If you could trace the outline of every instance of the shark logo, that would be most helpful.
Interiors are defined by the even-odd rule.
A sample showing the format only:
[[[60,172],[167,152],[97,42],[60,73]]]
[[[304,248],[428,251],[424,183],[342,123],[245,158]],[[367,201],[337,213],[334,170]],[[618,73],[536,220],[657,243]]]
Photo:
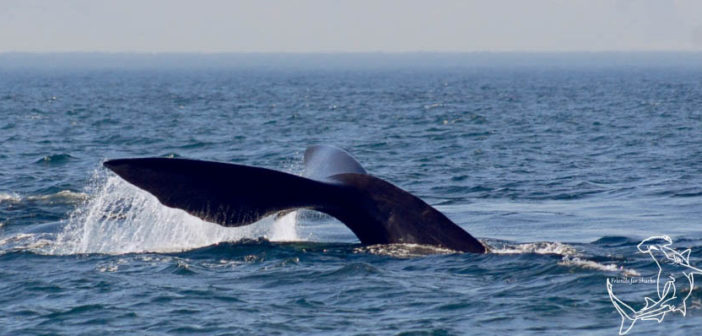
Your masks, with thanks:
[[[679,252],[670,247],[673,242],[669,236],[653,236],[646,239],[637,245],[638,252],[649,254],[657,265],[659,270],[657,276],[657,300],[645,296],[645,305],[637,311],[614,295],[610,278],[606,283],[609,296],[615,308],[621,316],[620,335],[626,335],[638,320],[654,320],[661,323],[667,313],[679,312],[685,317],[687,310],[687,301],[694,288],[694,274],[702,275],[702,270],[690,265],[689,259],[690,255],[690,249]]]

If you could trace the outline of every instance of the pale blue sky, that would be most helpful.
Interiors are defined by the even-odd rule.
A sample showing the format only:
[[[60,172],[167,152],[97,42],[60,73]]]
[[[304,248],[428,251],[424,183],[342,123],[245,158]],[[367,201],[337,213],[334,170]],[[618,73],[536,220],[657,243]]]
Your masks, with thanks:
[[[389,52],[428,51],[451,52],[494,51],[635,51],[648,50],[679,51],[702,50],[702,0],[565,0],[403,1],[367,0],[232,1],[218,0],[185,1],[181,0],[131,0],[109,1],[79,0],[47,1],[37,0],[0,0],[0,52],[55,52],[78,51],[127,52]]]

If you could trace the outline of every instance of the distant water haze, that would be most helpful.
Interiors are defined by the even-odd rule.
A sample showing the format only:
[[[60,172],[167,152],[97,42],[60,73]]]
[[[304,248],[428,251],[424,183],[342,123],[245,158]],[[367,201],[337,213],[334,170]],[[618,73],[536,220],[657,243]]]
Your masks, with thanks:
[[[105,53],[101,52],[39,53],[14,52],[8,53],[0,53],[0,70],[26,69],[237,69],[304,70],[365,69],[434,69],[525,68],[566,68],[647,67],[702,68],[702,51],[698,52],[688,52],[483,52],[449,53],[443,52],[377,53]]]

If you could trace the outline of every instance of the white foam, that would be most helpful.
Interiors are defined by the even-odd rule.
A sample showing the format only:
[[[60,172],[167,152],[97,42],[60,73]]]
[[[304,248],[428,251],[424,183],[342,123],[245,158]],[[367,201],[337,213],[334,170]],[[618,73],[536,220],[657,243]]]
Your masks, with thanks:
[[[558,264],[562,266],[571,266],[601,271],[612,272],[620,272],[626,276],[640,276],[640,273],[635,270],[631,269],[625,269],[624,267],[613,264],[604,264],[589,260],[578,258],[580,257],[573,257],[565,256]]]
[[[103,253],[114,254],[148,252],[176,252],[210,245],[226,241],[237,241],[243,239],[253,239],[264,236],[269,236],[281,240],[295,240],[296,236],[294,219],[286,219],[276,224],[270,217],[251,225],[237,228],[228,228],[203,221],[181,210],[165,207],[152,195],[129,184],[120,178],[111,174],[106,177],[96,174],[95,185],[86,202],[71,214],[68,223],[58,236],[51,253],[56,254]]]
[[[0,203],[5,202],[18,202],[22,199],[21,198],[18,194],[14,193],[0,193]]]
[[[536,242],[534,243],[512,244],[514,245],[506,244],[500,247],[490,247],[490,252],[497,254],[523,254],[527,253],[534,254],[552,254],[568,256],[577,254],[577,250],[572,246],[558,242]]]
[[[23,197],[16,193],[0,193],[0,203],[5,202],[18,203],[24,201],[53,202],[61,201],[70,202],[75,202],[82,201],[88,198],[88,195],[85,193],[76,192],[68,190],[63,190],[56,193],[43,195],[34,195]]]
[[[34,234],[36,233],[20,233],[12,235],[0,239],[0,254],[16,251],[33,251],[37,253],[44,253],[54,242],[50,234],[44,233]]]
[[[407,258],[439,254],[447,254],[460,253],[454,250],[429,245],[409,244],[379,244],[373,245],[364,246],[354,249],[354,253],[367,253],[379,255],[383,255],[400,258]]]
[[[594,261],[586,259],[578,253],[578,252],[573,246],[557,242],[538,242],[534,243],[512,244],[506,244],[497,248],[491,247],[489,252],[497,254],[533,254],[556,255],[563,256],[558,265],[569,267],[576,267],[608,272],[620,272],[626,276],[639,276],[638,272],[632,269],[626,269],[615,264],[604,264]]]
[[[2,246],[22,241],[27,240],[34,237],[34,234],[26,233],[21,233],[15,235],[9,236],[3,239],[0,239],[0,246]]]
[[[89,196],[85,193],[75,192],[68,190],[63,190],[53,194],[30,196],[25,197],[27,200],[46,201],[55,201],[59,200],[74,201],[79,201],[86,200]]]

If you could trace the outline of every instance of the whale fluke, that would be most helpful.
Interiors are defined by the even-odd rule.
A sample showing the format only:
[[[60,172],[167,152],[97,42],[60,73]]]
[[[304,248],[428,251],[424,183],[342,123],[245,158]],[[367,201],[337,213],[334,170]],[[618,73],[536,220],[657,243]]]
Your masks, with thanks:
[[[363,244],[382,244],[399,243],[431,245],[465,252],[486,253],[483,244],[424,201],[384,180],[367,174],[358,162],[343,150],[330,146],[314,146],[307,150],[305,156],[307,178],[264,168],[233,164],[185,159],[157,158],[118,159],[106,161],[103,165],[130,183],[154,195],[165,206],[181,209],[206,221],[233,227],[251,224],[266,216],[302,208],[314,210],[329,214],[348,226]]]

